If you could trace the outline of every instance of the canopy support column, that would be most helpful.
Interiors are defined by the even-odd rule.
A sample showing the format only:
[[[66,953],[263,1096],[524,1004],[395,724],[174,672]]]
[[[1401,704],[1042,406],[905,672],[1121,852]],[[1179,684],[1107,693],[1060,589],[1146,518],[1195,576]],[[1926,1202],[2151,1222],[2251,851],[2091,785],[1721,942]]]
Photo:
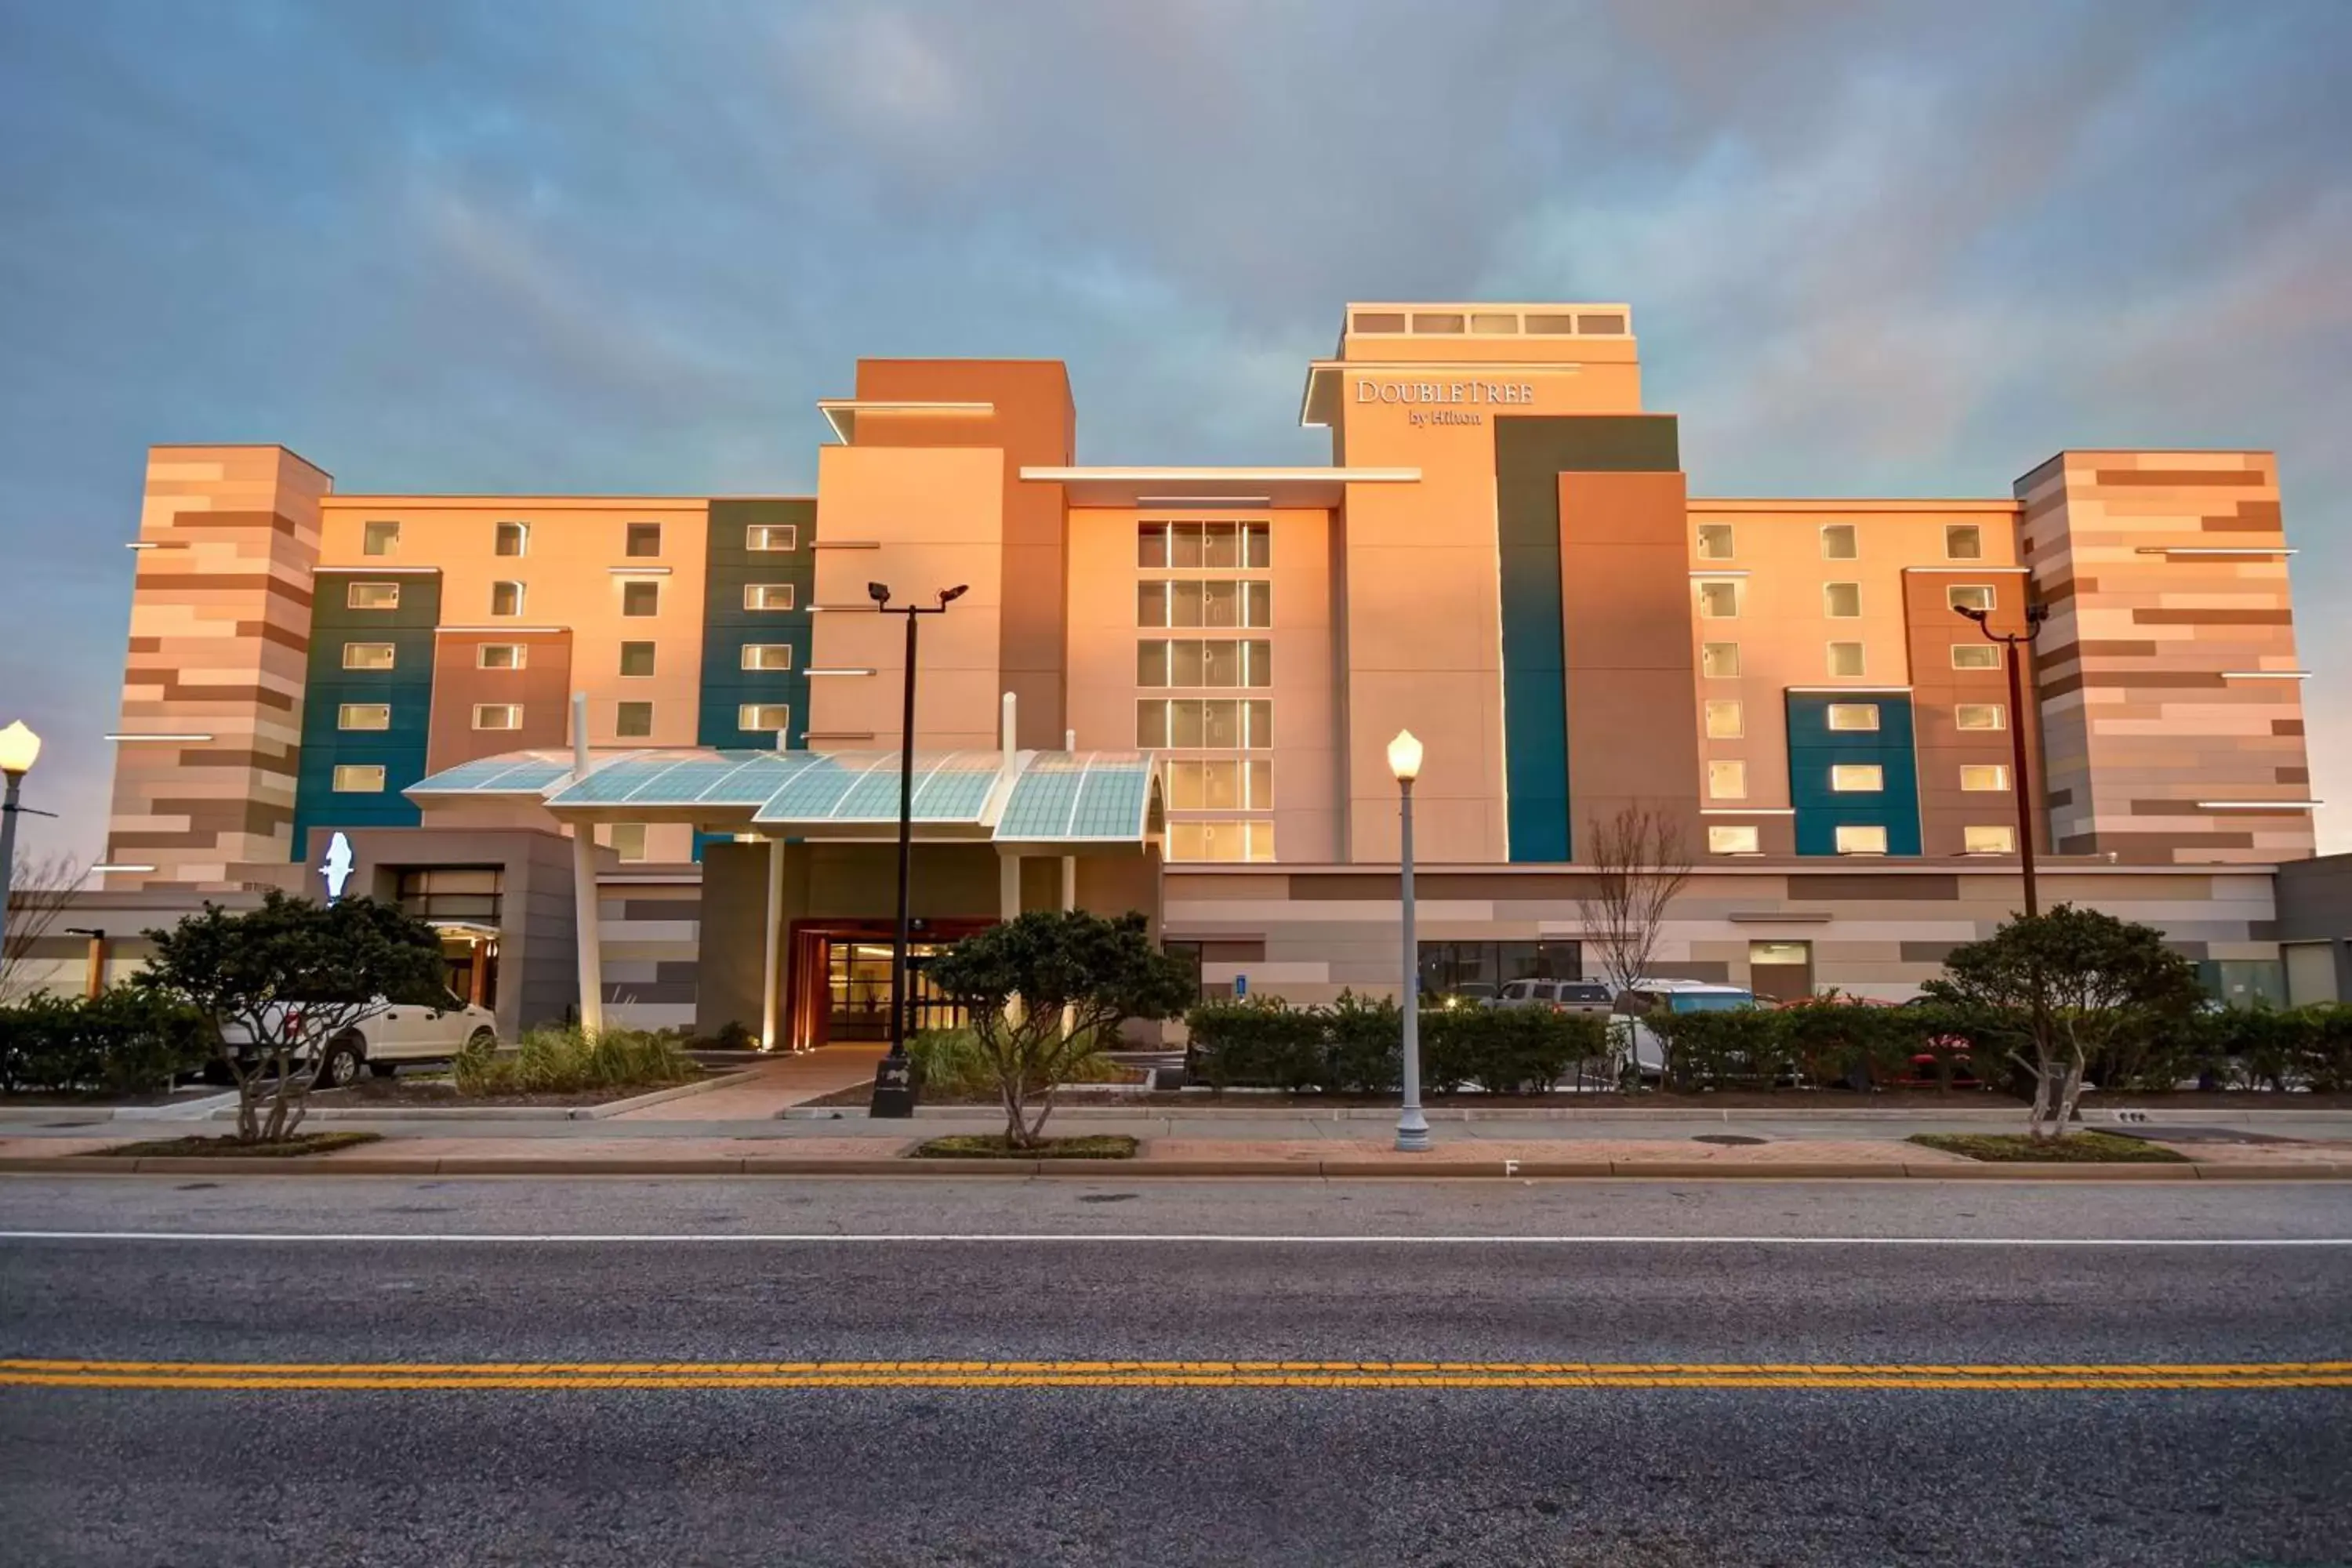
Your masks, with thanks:
[[[763,982],[760,1047],[763,1052],[779,1049],[779,1010],[782,963],[781,950],[785,842],[782,837],[771,837],[767,843],[766,890],[764,910]]]

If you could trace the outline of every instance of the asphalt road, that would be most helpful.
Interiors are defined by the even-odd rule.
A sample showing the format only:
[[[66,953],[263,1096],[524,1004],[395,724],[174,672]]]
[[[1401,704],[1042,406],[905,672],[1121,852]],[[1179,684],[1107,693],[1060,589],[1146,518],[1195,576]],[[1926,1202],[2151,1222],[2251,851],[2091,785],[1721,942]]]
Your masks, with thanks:
[[[2352,1363],[2352,1190],[2336,1184],[1924,1187],[1918,1184],[1204,1184],[175,1180],[0,1180],[0,1553],[18,1563],[1685,1563],[2352,1562],[2352,1386],[2309,1363]],[[2096,1386],[1918,1386],[1958,1375],[1848,1368],[2053,1367],[2015,1379]],[[1482,1363],[1484,1374],[1286,1373],[1232,1363]],[[2307,1370],[2231,1374],[2271,1386],[2186,1387],[2213,1363]],[[811,1363],[845,1362],[881,1386],[831,1386]],[[1188,1363],[1190,1373],[1100,1370],[1102,1363]]]

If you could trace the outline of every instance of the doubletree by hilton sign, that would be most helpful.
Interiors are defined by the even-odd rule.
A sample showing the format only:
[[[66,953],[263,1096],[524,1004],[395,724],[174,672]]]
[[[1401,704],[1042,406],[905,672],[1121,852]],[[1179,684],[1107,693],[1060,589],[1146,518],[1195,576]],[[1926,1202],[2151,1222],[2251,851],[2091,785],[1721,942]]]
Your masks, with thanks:
[[[1412,425],[1483,425],[1483,415],[1468,411],[1467,405],[1528,405],[1533,403],[1535,388],[1531,384],[1477,381],[1419,382],[1381,381],[1366,378],[1355,383],[1355,401],[1360,404],[1390,404],[1445,405],[1424,412],[1417,407],[1410,416]]]

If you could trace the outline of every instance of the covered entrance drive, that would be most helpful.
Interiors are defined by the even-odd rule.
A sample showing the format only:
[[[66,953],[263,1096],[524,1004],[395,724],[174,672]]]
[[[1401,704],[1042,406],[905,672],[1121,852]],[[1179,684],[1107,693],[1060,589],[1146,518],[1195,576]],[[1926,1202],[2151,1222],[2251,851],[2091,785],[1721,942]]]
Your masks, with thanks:
[[[887,1037],[888,953],[894,932],[899,752],[676,750],[529,752],[478,760],[425,778],[407,792],[429,816],[528,806],[573,829],[578,930],[593,934],[598,925],[594,853],[587,829],[604,822],[686,822],[716,837],[704,841],[696,1001],[697,1032],[712,1034],[731,1022],[755,1032],[763,1049],[794,1049]],[[1139,910],[1157,926],[1164,814],[1159,765],[1148,752],[1003,751],[918,752],[914,760],[912,900],[917,955],[1027,910],[1087,908],[1108,915]],[[602,952],[586,935],[578,944],[583,1020],[602,1024]],[[916,969],[913,1027],[951,1026],[956,1010],[929,991]]]

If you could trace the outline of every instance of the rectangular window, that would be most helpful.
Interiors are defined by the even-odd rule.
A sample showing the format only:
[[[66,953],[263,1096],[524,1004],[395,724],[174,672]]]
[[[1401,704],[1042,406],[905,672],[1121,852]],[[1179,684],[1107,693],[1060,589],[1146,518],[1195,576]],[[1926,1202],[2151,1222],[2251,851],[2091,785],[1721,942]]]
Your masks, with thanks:
[[[623,584],[622,615],[628,617],[652,617],[659,612],[660,584],[649,581],[627,581]]]
[[[1962,731],[1998,731],[2005,729],[2005,710],[2002,704],[1958,704],[1954,709],[1956,728]]]
[[[608,826],[609,843],[618,859],[624,862],[643,862],[646,858],[646,825],[640,823],[614,823]]]
[[[1204,608],[1204,588],[1201,582],[1172,583],[1167,585],[1170,626],[1185,627],[1198,627],[1203,625]]]
[[[789,611],[793,609],[795,601],[795,585],[790,583],[777,584],[746,584],[743,592],[743,608],[748,611]]]
[[[1239,765],[1232,762],[1179,761],[1169,764],[1170,805],[1178,810],[1231,810],[1241,806]]]
[[[1218,582],[1211,581],[1200,584],[1202,590],[1202,625],[1213,627],[1232,627],[1241,625],[1242,584],[1235,581]]]
[[[1143,522],[1139,524],[1137,564],[1141,569],[1164,569],[1168,564],[1168,524],[1160,522]]]
[[[1740,585],[1736,580],[1716,579],[1701,581],[1698,586],[1700,612],[1703,618],[1715,619],[1737,618],[1739,615]]]
[[[490,613],[494,617],[514,617],[522,615],[525,595],[525,586],[521,582],[497,582],[491,584]]]
[[[2015,847],[2015,834],[2012,826],[1964,826],[1964,851],[1969,854],[2013,854]]]
[[[1708,849],[1711,853],[1731,855],[1749,855],[1760,853],[1760,832],[1757,826],[1715,825],[1707,828]]]
[[[1966,792],[1985,792],[2006,791],[2010,786],[2008,767],[2004,764],[1963,764],[1959,770],[1961,789]]]
[[[1276,858],[1275,847],[1275,824],[1267,821],[1253,821],[1244,824],[1247,838],[1246,859],[1255,862],[1271,862]]]
[[[1832,731],[1874,731],[1880,730],[1880,710],[1877,704],[1846,703],[1832,703],[1826,707],[1827,727]]]
[[[632,640],[622,642],[619,651],[619,675],[625,678],[646,678],[655,675],[656,664],[656,644],[652,641]]]
[[[1700,524],[1696,531],[1696,556],[1703,560],[1731,560],[1735,555],[1733,525],[1722,523]]]
[[[1243,743],[1249,749],[1271,749],[1275,744],[1271,717],[1271,702],[1265,700],[1249,700],[1240,704],[1246,722],[1246,738]]]
[[[746,670],[771,671],[790,670],[793,667],[793,647],[789,644],[746,644],[741,647],[740,667]]]
[[[1996,669],[2001,667],[2000,646],[1988,642],[1958,643],[1951,645],[1950,664],[1954,669]]]
[[[1138,584],[1137,626],[1140,626],[1163,627],[1169,625],[1169,583],[1151,581]]]
[[[1254,688],[1271,687],[1271,642],[1266,640],[1249,640],[1239,645],[1243,658],[1243,685]]]
[[[1884,826],[1867,825],[1847,825],[1837,826],[1834,831],[1835,851],[1843,855],[1883,855],[1886,853],[1888,838],[1887,830]]]
[[[618,702],[615,707],[614,733],[617,738],[649,738],[653,731],[654,703],[645,700],[627,700]]]
[[[789,728],[789,706],[781,704],[744,704],[738,708],[738,729],[746,732],[780,732]]]
[[[344,731],[388,731],[391,710],[389,704],[366,703],[348,703],[338,706],[338,729]]]
[[[1829,676],[1839,678],[1859,678],[1864,674],[1864,645],[1857,642],[1832,642],[1827,645],[1827,666]]]
[[[1706,763],[1707,793],[1710,798],[1720,800],[1739,800],[1747,797],[1747,777],[1745,762],[1737,760],[1716,760]]]
[[[1263,522],[1249,522],[1242,525],[1244,548],[1244,568],[1251,570],[1270,570],[1270,542],[1269,525]]]
[[[397,555],[401,524],[395,521],[368,521],[362,524],[362,554],[373,557]]]
[[[1169,540],[1169,564],[1171,568],[1190,570],[1201,568],[1203,564],[1201,525],[1197,523],[1171,523],[1167,525]]]
[[[1707,642],[1701,646],[1701,674],[1706,679],[1738,679],[1740,673],[1739,644],[1732,642]]]
[[[486,643],[477,646],[477,668],[483,669],[521,669],[527,667],[527,645]]]
[[[1825,560],[1853,560],[1858,556],[1856,528],[1851,524],[1823,525],[1821,531],[1821,553]]]
[[[494,554],[504,557],[521,557],[527,553],[528,535],[528,524],[520,521],[499,521],[494,524]]]
[[[1710,739],[1738,739],[1744,734],[1743,703],[1735,700],[1708,700],[1704,703],[1706,733]]]
[[[1824,614],[1832,618],[1854,618],[1862,615],[1861,586],[1854,583],[1832,583],[1824,584]]]
[[[1835,763],[1831,767],[1831,789],[1837,793],[1878,793],[1884,791],[1884,769],[1881,764]]]
[[[352,582],[347,584],[346,607],[354,610],[393,610],[398,607],[400,597],[400,585],[394,582]]]
[[[662,525],[657,522],[631,522],[625,525],[625,553],[629,558],[653,558],[661,555]]]
[[[477,704],[472,709],[472,727],[478,731],[515,731],[521,727],[522,707],[517,704]]]
[[[1945,544],[1947,558],[1953,560],[1978,560],[1982,558],[1981,531],[1977,524],[1955,524],[1945,526]]]
[[[345,669],[380,671],[395,668],[396,649],[395,644],[378,642],[347,642],[343,645],[341,665]]]
[[[1995,607],[1995,593],[1992,586],[1984,584],[1954,584],[1947,588],[1948,602],[1951,607],[1990,611]]]
[[[1275,805],[1272,760],[1254,759],[1245,763],[1247,792],[1246,807],[1255,810],[1271,810]]]
[[[1232,522],[1209,522],[1196,525],[1202,532],[1202,563],[1207,569],[1237,570],[1241,563],[1241,548],[1237,525]]]
[[[1164,700],[1139,700],[1137,704],[1136,744],[1139,749],[1150,750],[1166,749],[1169,745],[1169,705]]]
[[[1263,628],[1271,626],[1271,583],[1264,581],[1250,581],[1244,584],[1243,626],[1253,628]]]
[[[1229,700],[1204,700],[1197,705],[1201,711],[1200,732],[1193,744],[1214,749],[1237,749],[1243,746],[1245,718],[1241,703]]]
[[[1167,684],[1178,687],[1198,687],[1206,683],[1205,664],[1202,643],[1197,639],[1179,639],[1166,645],[1169,655]]]
[[[383,764],[341,764],[334,767],[331,777],[331,788],[334,793],[383,793],[386,783],[386,770]]]
[[[746,526],[745,551],[757,553],[793,552],[797,550],[797,526],[793,524],[751,524]]]

